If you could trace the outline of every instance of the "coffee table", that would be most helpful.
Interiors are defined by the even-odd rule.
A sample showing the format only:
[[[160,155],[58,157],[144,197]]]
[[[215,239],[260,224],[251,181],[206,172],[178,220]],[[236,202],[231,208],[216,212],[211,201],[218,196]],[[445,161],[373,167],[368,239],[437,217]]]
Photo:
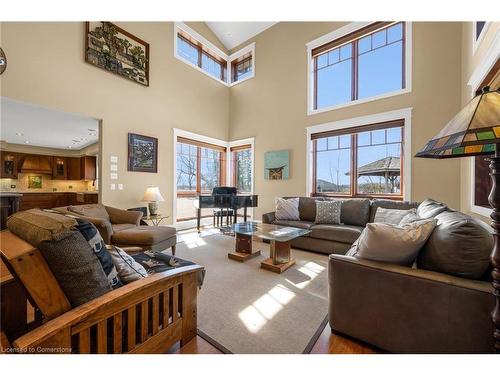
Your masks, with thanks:
[[[270,257],[261,262],[261,268],[275,272],[282,273],[295,264],[295,260],[291,257],[291,240],[298,237],[308,234],[310,230],[298,228],[252,222],[238,223],[232,226],[236,238],[235,251],[228,253],[228,258],[242,262],[253,258],[260,255],[260,251],[253,251],[252,244],[252,237],[255,236],[270,241]]]

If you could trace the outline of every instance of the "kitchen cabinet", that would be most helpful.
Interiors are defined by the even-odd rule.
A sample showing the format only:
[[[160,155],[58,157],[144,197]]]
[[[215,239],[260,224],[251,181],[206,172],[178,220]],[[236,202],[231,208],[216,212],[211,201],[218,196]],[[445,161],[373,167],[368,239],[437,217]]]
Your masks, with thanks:
[[[0,193],[1,206],[0,209],[0,230],[4,230],[7,226],[6,224],[8,216],[9,216],[19,211],[20,205],[20,200],[23,195],[16,193]]]
[[[45,193],[22,193],[22,197],[20,199],[20,210],[22,211],[35,208],[46,209],[71,205],[76,205],[98,203],[98,194],[96,193],[59,192],[49,192]]]
[[[53,173],[52,175],[53,179],[57,179],[64,180],[68,179],[68,158],[64,157],[59,157],[55,156],[52,160],[53,169]]]
[[[81,158],[79,157],[71,157],[67,158],[68,168],[67,180],[80,180],[81,178]]]
[[[53,175],[52,156],[45,155],[27,154],[19,154],[19,158],[18,161],[20,166],[19,170],[23,173],[35,173],[48,174]]]
[[[18,154],[12,152],[0,151],[1,163],[1,178],[9,178],[16,179],[18,172]]]
[[[84,156],[80,158],[81,162],[81,168],[80,179],[87,180],[95,180],[96,178],[96,157],[94,156]]]

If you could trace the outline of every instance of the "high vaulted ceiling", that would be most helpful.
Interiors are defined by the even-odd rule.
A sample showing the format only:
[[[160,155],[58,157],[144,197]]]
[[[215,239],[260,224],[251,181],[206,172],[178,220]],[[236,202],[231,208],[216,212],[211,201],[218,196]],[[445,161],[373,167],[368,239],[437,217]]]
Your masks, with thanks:
[[[230,50],[234,48],[277,23],[278,22],[205,22],[208,26],[216,35],[228,50]]]

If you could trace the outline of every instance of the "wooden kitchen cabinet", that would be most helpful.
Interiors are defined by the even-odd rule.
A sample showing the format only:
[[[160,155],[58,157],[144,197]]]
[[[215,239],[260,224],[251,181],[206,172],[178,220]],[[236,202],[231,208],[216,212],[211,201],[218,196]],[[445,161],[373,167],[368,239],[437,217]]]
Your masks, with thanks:
[[[60,157],[54,156],[52,162],[53,169],[53,173],[52,175],[53,179],[57,179],[64,180],[68,179],[68,158],[64,157]]]
[[[96,178],[96,157],[94,156],[84,156],[80,158],[81,162],[81,168],[80,179],[87,180],[95,180]]]
[[[1,165],[1,178],[9,178],[16,179],[18,172],[18,154],[12,152],[0,151]]]
[[[68,172],[67,179],[70,180],[80,180],[81,178],[81,158],[77,157],[69,157],[67,158],[68,166]]]
[[[22,211],[35,208],[46,209],[71,205],[98,203],[98,194],[94,194],[71,192],[49,192],[45,193],[23,193],[20,199],[20,210]]]

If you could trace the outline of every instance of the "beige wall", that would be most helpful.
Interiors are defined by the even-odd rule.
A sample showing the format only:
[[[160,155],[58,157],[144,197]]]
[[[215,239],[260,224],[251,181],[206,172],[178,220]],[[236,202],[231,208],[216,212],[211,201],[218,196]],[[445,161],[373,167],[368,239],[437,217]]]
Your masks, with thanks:
[[[306,193],[306,134],[305,127],[318,124],[413,106],[412,125],[412,154],[418,151],[459,109],[461,102],[461,23],[413,23],[413,89],[411,93],[395,97],[383,99],[310,116],[306,115],[306,102],[307,68],[306,43],[343,25],[342,23],[294,22],[283,22],[272,27],[253,39],[256,43],[256,77],[230,89],[230,140],[255,136],[255,164],[255,192],[260,195],[257,216],[273,209],[274,197],[288,195],[301,195]],[[444,201],[454,208],[460,207],[460,162],[456,160],[430,160],[413,158],[412,163],[412,200],[421,200],[429,196]],[[283,181],[263,180],[263,155],[267,150],[291,149],[291,175],[289,180]]]
[[[495,38],[500,32],[500,22],[491,22],[488,26],[486,33],[474,54],[472,49],[473,31],[473,22],[464,22],[462,29],[462,73],[461,82],[462,104],[465,105],[471,98],[471,91],[476,89],[467,85],[471,77],[484,59]],[[463,158],[461,161],[461,210],[479,218],[486,222],[490,221],[489,217],[476,214],[471,211],[471,197],[472,193],[471,188],[471,182],[473,177],[471,172],[472,166],[472,158]]]
[[[150,43],[150,87],[145,87],[107,72],[84,62],[84,26],[83,22],[61,23],[14,23],[2,22],[1,27],[1,45],[8,57],[8,68],[0,78],[2,96],[68,112],[80,114],[102,120],[102,199],[104,203],[124,208],[140,205],[140,199],[147,185],[158,185],[167,201],[161,205],[160,213],[172,214],[173,149],[173,127],[179,128],[205,135],[224,139],[228,138],[229,89],[225,86],[176,59],[173,54],[173,24],[165,22],[150,23],[136,22],[116,22],[119,26]],[[159,138],[158,174],[127,172],[127,132],[134,132]],[[191,27],[222,48],[220,43],[204,23],[188,23]],[[111,181],[109,177],[111,155],[118,155],[118,180]],[[110,191],[110,182],[124,183],[124,191]]]

